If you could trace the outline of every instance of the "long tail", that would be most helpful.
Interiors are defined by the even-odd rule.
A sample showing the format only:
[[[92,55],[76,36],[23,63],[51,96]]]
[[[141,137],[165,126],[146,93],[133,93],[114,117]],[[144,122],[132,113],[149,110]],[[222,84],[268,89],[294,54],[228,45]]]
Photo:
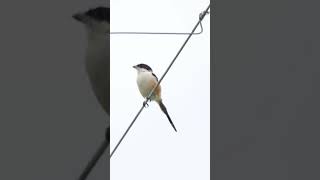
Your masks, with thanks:
[[[165,106],[162,102],[161,100],[159,101],[158,102],[158,103],[162,111],[164,112],[168,119],[170,123],[176,132],[177,132],[177,131],[169,115]]]

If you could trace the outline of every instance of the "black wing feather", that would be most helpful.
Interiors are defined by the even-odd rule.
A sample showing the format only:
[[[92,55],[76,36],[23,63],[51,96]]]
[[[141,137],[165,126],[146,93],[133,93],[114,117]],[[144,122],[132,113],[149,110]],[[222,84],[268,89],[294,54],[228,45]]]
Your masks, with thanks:
[[[157,76],[153,73],[151,74],[156,78],[157,82],[158,80]]]

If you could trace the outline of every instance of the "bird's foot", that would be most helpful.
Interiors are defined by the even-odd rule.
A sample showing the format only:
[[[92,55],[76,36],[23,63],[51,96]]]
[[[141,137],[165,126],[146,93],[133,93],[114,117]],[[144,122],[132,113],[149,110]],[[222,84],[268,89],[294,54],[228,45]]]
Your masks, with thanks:
[[[144,107],[149,107],[148,102],[146,101],[144,101],[143,104]]]

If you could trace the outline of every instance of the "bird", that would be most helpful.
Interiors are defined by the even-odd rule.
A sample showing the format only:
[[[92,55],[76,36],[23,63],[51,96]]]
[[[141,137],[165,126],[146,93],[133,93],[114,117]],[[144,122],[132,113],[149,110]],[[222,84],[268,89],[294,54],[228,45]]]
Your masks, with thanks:
[[[139,91],[144,98],[147,98],[153,89],[157,84],[158,80],[157,76],[153,73],[153,71],[151,67],[145,64],[141,63],[134,66],[133,66],[137,71],[137,79],[136,79]],[[159,84],[158,86],[154,91],[150,98],[150,101],[156,101],[162,111],[167,117],[171,125],[176,132],[177,132],[177,130],[171,119],[171,118],[168,113],[166,107],[163,103],[161,96],[161,87]]]
[[[80,22],[84,25],[86,31],[87,41],[85,60],[86,71],[88,75],[91,86],[96,97],[101,106],[106,113],[110,116],[110,36],[109,38],[110,30],[110,8],[101,6],[93,8],[86,11],[73,14],[72,17],[76,20]],[[106,138],[108,138],[110,143],[110,121],[108,117],[107,123]]]

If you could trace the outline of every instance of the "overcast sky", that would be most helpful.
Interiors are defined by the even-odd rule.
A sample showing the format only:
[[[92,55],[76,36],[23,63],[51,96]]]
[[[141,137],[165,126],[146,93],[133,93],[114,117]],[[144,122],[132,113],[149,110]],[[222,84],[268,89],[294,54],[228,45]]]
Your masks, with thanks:
[[[175,180],[179,179],[190,180],[210,180],[210,109],[210,66],[210,42],[210,15],[203,20],[204,33],[192,37],[162,82],[162,95],[163,101],[178,131],[174,131],[166,117],[155,102],[149,103],[149,107],[145,108],[111,159],[111,180],[131,179],[148,180]],[[137,71],[131,66],[141,63],[149,64],[156,75],[160,78],[185,40],[188,36],[138,35],[111,35],[111,152],[142,105],[143,99],[138,90],[136,82]],[[209,0],[163,0],[159,1],[141,0],[111,0],[111,32],[120,31],[183,32],[190,32],[198,20],[198,16],[209,4]]]

